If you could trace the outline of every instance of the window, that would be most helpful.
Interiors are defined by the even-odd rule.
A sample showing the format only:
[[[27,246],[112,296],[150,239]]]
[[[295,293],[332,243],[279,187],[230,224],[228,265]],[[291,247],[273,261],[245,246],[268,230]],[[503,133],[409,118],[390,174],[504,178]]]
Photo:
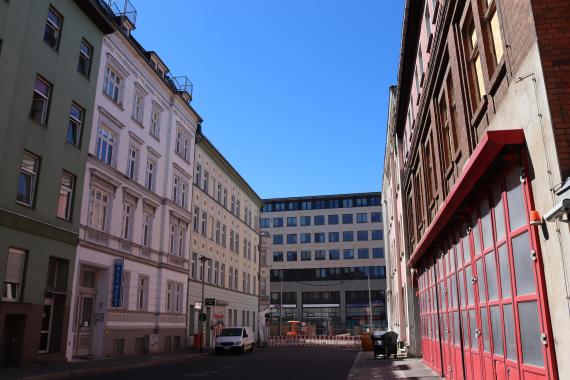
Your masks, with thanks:
[[[121,78],[111,67],[107,66],[104,79],[103,92],[113,101],[118,104],[120,103],[120,94]]]
[[[297,218],[295,217],[288,217],[287,220],[287,226],[289,227],[293,227],[297,225]]]
[[[155,181],[155,172],[156,162],[148,158],[147,163],[146,179],[145,184],[146,188],[152,191],[154,191]]]
[[[233,272],[233,267],[229,267],[229,279],[228,284],[229,282],[229,288],[232,289],[233,289],[233,276],[234,270]]]
[[[234,270],[234,289],[237,290],[238,288],[238,270],[236,267]]]
[[[314,242],[317,243],[325,243],[325,234],[324,232],[320,232],[318,233],[314,233]]]
[[[487,0],[488,3],[492,2],[492,5],[489,6],[488,20],[492,39],[495,59],[495,63],[497,64],[501,61],[504,52],[503,47],[503,43],[501,35],[500,24],[496,8],[496,0]]]
[[[336,249],[332,249],[334,250],[329,250],[329,260],[339,260],[340,258],[340,250]]]
[[[23,156],[19,178],[18,182],[17,195],[16,200],[20,203],[33,208],[35,197],[40,159],[32,154],[25,151]]]
[[[261,218],[260,221],[260,228],[270,228],[270,219],[268,218]]]
[[[311,243],[311,233],[301,233],[301,243]]]
[[[331,225],[335,225],[339,224],[339,216],[335,214],[336,215],[328,215],[328,224]]]
[[[314,218],[314,225],[324,225],[325,223],[325,219],[323,215],[315,215]]]
[[[372,257],[375,258],[384,258],[384,248],[372,248]]]
[[[87,78],[89,78],[90,73],[92,56],[93,50],[92,46],[83,38],[80,44],[79,55],[77,70],[80,74]]]
[[[239,254],[239,233],[236,232],[235,237],[235,242],[234,246],[235,250],[234,249],[235,253]]]
[[[48,10],[47,18],[45,27],[44,32],[44,42],[54,49],[57,50],[59,46],[59,42],[61,37],[62,17],[54,8],[50,6]]]
[[[42,126],[46,126],[47,124],[48,113],[50,96],[51,96],[52,85],[48,82],[39,76],[37,76],[35,81],[34,90],[31,108],[30,113],[30,117]]]
[[[90,204],[89,209],[89,225],[93,228],[101,231],[105,231],[107,226],[106,222],[107,218],[109,203],[109,194],[95,187],[94,186],[91,190]]]
[[[371,230],[372,240],[383,240],[383,230]]]
[[[273,243],[274,245],[283,244],[283,235],[281,234],[276,234],[274,235],[273,236]]]
[[[224,188],[223,195],[223,206],[227,208],[227,189]]]
[[[193,220],[193,231],[198,232],[199,228],[199,209],[198,207],[194,207]]]
[[[222,239],[221,243],[223,247],[226,247],[226,225],[222,225]]]
[[[476,29],[471,15],[471,19],[465,31],[465,38],[467,41],[467,59],[470,61],[472,82],[475,90],[473,96],[474,104],[477,104],[481,98],[485,95],[484,80],[482,70],[481,58],[479,52],[478,38]]]
[[[234,249],[234,231],[232,230],[230,230],[229,247],[230,251],[233,251]]]
[[[8,251],[3,287],[2,296],[2,301],[20,301],[21,297],[22,284],[25,261],[26,255],[26,251],[15,248],[9,248]]]
[[[57,216],[63,219],[70,220],[71,216],[72,206],[72,200],[75,178],[74,176],[64,171],[62,174],[60,182],[60,189],[59,193],[58,200]]]
[[[137,86],[135,89],[133,100],[133,103],[132,118],[141,125],[143,123],[144,115],[144,100],[145,96],[143,92]]]
[[[282,262],[283,260],[283,252],[273,252],[273,261],[276,262]]]
[[[329,242],[339,242],[339,232],[329,232]]]
[[[200,187],[201,181],[201,166],[200,164],[196,164],[196,165],[195,184],[199,187]]]
[[[148,276],[139,275],[138,279],[137,294],[137,310],[146,310],[148,306],[148,297],[149,281]]]
[[[296,244],[297,242],[297,234],[287,234],[287,244]]]
[[[300,219],[300,225],[303,226],[310,226],[311,224],[311,217],[309,216],[301,216]]]
[[[344,231],[343,234],[343,241],[352,241],[354,240],[353,231]]]
[[[96,149],[96,157],[110,166],[112,164],[113,156],[113,150],[115,141],[115,137],[113,133],[106,128],[102,127],[99,127],[97,136]]]
[[[170,239],[169,243],[170,247],[170,254],[180,257],[185,257],[186,239],[186,234],[187,224],[180,220],[175,218],[171,218],[170,223]]]
[[[142,245],[145,247],[150,247],[151,242],[152,230],[152,225],[153,215],[152,213],[148,211],[144,211],[143,214],[143,224],[142,241]]]
[[[160,121],[161,113],[159,109],[155,106],[153,106],[151,113],[151,117],[150,132],[151,136],[155,137],[155,138],[159,139],[160,135]]]
[[[235,214],[235,195],[232,195],[231,200],[231,213]],[[282,218],[281,220],[281,227],[282,225]]]
[[[190,161],[190,151],[189,147],[191,138],[180,128],[178,128],[176,134],[175,149],[175,153],[188,162]],[[204,180],[207,181],[208,172],[205,170],[205,176]],[[207,183],[205,187],[207,190]],[[197,181],[198,185],[200,183]]]
[[[357,223],[367,223],[368,221],[368,214],[366,213],[358,213],[356,214],[357,218]]]
[[[223,287],[225,286],[225,264],[222,263],[221,265],[220,276],[220,286]]]
[[[446,81],[446,86],[439,102],[439,120],[443,134],[443,143],[444,163],[447,170],[452,163],[453,159],[452,155],[458,147],[457,141],[456,120],[455,116],[456,110],[453,81],[450,73],[448,73]]]
[[[204,236],[208,235],[207,234],[207,215],[206,211],[202,211],[201,224],[201,234]],[[236,243],[237,245],[237,242]]]
[[[353,222],[353,214],[343,214],[342,217],[342,223],[345,224],[352,224]]]
[[[123,205],[123,209],[122,232],[122,238],[126,240],[130,240],[131,239],[131,235],[133,219],[133,207],[132,205],[128,203],[124,203]]]
[[[216,198],[218,203],[221,203],[222,199],[222,187],[221,183],[218,183],[217,186],[217,198]]]
[[[287,254],[287,261],[297,261],[297,252],[295,251],[288,251]]]
[[[424,14],[424,23],[426,30],[426,34],[428,37],[429,38],[430,37],[432,33],[431,28],[431,18],[428,5],[427,2],[426,2]]]
[[[371,215],[371,222],[373,223],[377,223],[382,222],[382,213],[380,212],[372,212]]]
[[[240,205],[240,201],[238,198],[236,201],[236,215],[239,219],[240,217],[241,208]]]
[[[301,260],[304,261],[310,261],[311,259],[311,251],[309,250],[303,250],[305,251],[301,251]]]
[[[219,281],[219,264],[220,264],[217,260],[214,264],[214,272],[213,281],[214,285],[218,285]]]
[[[354,249],[344,249],[343,252],[343,259],[354,259]]]
[[[324,260],[326,259],[326,255],[325,250],[315,250],[315,260]]]
[[[283,227],[283,218],[281,217],[277,218],[273,218],[273,227],[275,228],[279,227]]]
[[[367,241],[368,239],[368,231],[357,231],[356,234],[356,240],[361,241]]]
[[[359,248],[358,251],[358,259],[368,259],[369,257],[369,249],[367,248]]]
[[[220,244],[221,238],[221,223],[220,221],[216,221],[215,228],[215,242],[218,244]]]
[[[212,283],[212,262],[213,261],[209,260],[207,265],[207,278],[206,282],[211,283]]]
[[[138,153],[138,149],[134,146],[132,144],[129,148],[128,156],[127,169],[127,177],[131,179],[132,180],[136,180],[137,174]]]
[[[83,128],[84,110],[80,107],[74,103],[72,103],[70,112],[70,116],[68,124],[67,135],[67,142],[75,146],[80,146],[81,133]]]
[[[203,186],[202,188],[205,193],[208,193],[209,177],[209,172],[206,170],[204,170]]]
[[[192,253],[191,270],[191,277],[194,279],[196,279],[197,274],[198,260],[198,254],[195,252]]]

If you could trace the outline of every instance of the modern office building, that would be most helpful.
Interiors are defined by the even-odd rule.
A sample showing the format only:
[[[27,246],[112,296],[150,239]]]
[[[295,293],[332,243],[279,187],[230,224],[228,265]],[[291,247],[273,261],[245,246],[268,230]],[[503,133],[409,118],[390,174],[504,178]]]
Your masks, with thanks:
[[[89,154],[86,166],[81,208],[79,244],[72,286],[68,289],[73,296],[66,357],[131,355],[184,349],[186,344],[186,299],[190,252],[191,199],[195,134],[201,119],[191,106],[192,89],[186,77],[173,77],[164,63],[156,53],[144,49],[131,34],[136,22],[136,11],[126,2],[120,2],[127,7],[115,10],[113,21],[117,23],[118,31],[103,38],[99,69],[92,71],[92,80],[97,83],[94,112],[85,117],[94,122],[88,147]]]
[[[370,324],[369,306],[373,311],[373,328],[387,327],[385,297],[386,281],[382,213],[379,193],[352,194],[265,199],[260,224],[262,232],[270,234],[270,244],[267,248],[270,266],[271,313],[274,326],[285,326],[289,320],[296,320],[304,323],[305,332],[309,334],[322,334],[355,333]],[[279,328],[273,328],[272,333],[279,333]]]
[[[189,335],[204,334],[204,346],[210,346],[213,338],[223,326],[250,326],[256,333],[258,329],[259,263],[259,217],[262,201],[256,193],[208,139],[199,131],[196,142],[192,204],[193,208],[190,245],[191,251],[191,264],[189,274],[188,311]],[[202,324],[199,320],[200,309],[207,314],[207,320]],[[210,301],[202,306],[202,286],[204,286],[204,296]]]
[[[113,32],[115,26],[108,22],[98,1],[44,0],[23,0],[19,1],[0,1],[0,172],[2,176],[0,191],[0,281],[2,288],[0,303],[0,366],[30,365],[35,362],[62,361],[65,355],[72,283],[77,246],[85,165],[94,110],[94,102],[102,41],[105,34]]]
[[[570,347],[570,269],[567,260],[570,247],[568,191],[570,170],[568,89],[570,85],[568,58],[570,8],[567,1],[524,0],[452,1],[408,1],[405,9],[399,70],[393,123],[387,155],[398,163],[385,169],[397,171],[388,176],[391,189],[401,189],[402,207],[391,205],[390,242],[402,242],[390,253],[403,256],[406,266],[412,268],[412,287],[391,288],[395,291],[409,292],[402,299],[418,296],[421,327],[414,331],[421,335],[422,359],[439,374],[451,379],[570,379],[570,361],[566,360]]]

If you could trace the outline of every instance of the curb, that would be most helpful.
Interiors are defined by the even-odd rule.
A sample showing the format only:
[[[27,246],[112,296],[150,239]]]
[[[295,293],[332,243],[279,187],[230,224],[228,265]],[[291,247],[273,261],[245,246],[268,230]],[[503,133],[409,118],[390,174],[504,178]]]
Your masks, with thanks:
[[[94,368],[76,369],[66,370],[50,373],[41,374],[22,377],[18,378],[21,380],[56,380],[74,378],[72,377],[86,376],[99,375],[124,371],[166,364],[179,362],[191,359],[205,358],[210,353],[194,353],[186,356],[170,358],[157,359],[146,362],[131,365]]]

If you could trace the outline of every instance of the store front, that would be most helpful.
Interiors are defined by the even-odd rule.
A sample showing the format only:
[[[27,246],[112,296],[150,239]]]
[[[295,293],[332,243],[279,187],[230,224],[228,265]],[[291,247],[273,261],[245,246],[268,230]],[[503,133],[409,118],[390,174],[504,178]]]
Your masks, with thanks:
[[[533,207],[531,184],[532,176],[522,131],[495,131],[488,133],[478,146],[471,159],[411,257],[409,264],[415,269],[419,294],[423,357],[426,364],[448,379],[555,379],[556,367],[543,272],[538,228],[530,224],[529,214]]]

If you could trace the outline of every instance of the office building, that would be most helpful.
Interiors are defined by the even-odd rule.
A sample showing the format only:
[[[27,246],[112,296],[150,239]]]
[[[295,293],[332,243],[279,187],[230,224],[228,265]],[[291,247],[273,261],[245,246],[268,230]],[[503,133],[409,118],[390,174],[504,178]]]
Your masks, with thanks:
[[[278,326],[284,329],[288,321],[295,320],[304,323],[304,332],[308,334],[329,335],[343,333],[357,333],[370,325],[369,309],[371,305],[373,328],[383,328],[387,326],[385,298],[386,281],[382,213],[380,202],[381,193],[352,194],[265,199],[260,224],[262,231],[270,234],[270,244],[267,248],[270,267],[270,282],[273,334],[280,332]]]

